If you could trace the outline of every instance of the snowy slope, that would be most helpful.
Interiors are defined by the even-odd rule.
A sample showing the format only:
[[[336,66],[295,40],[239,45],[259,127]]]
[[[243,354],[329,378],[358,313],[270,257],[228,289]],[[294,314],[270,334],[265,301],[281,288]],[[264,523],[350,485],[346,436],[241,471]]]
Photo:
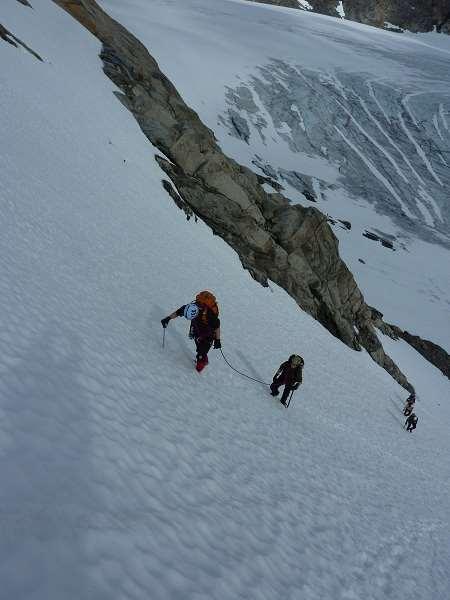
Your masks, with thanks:
[[[100,4],[144,42],[187,102],[214,131],[224,152],[257,171],[259,166],[278,177],[290,199],[308,206],[315,205],[335,220],[334,230],[341,242],[341,253],[355,276],[369,303],[384,312],[386,320],[449,348],[450,244],[450,40],[448,36],[410,35],[405,36],[316,14],[237,0],[153,0],[150,4],[143,0],[102,0]],[[306,175],[319,200],[314,205],[302,195],[296,173]],[[393,245],[393,250],[363,235],[366,230]],[[338,220],[350,221],[352,228],[349,232]]]
[[[407,374],[417,374],[419,427],[412,436],[402,431],[401,405],[406,393],[364,353],[353,353],[297,308],[281,289],[262,289],[243,271],[235,254],[200,223],[187,222],[162,190],[153,150],[113,93],[114,88],[101,71],[98,43],[49,0],[42,0],[31,10],[13,2],[1,8],[4,24],[44,57],[45,63],[7,44],[0,45],[0,127],[2,132],[0,206],[0,564],[1,598],[19,600],[176,599],[309,599],[338,598],[445,600],[449,594],[449,537],[450,491],[448,382],[412,350],[402,346]],[[208,368],[200,377],[193,370],[193,350],[184,320],[170,323],[163,351],[159,319],[205,287],[215,290],[221,304],[223,352],[234,365],[266,383],[279,363],[295,350],[306,358],[305,381],[287,412],[263,388],[236,375],[215,352]]]

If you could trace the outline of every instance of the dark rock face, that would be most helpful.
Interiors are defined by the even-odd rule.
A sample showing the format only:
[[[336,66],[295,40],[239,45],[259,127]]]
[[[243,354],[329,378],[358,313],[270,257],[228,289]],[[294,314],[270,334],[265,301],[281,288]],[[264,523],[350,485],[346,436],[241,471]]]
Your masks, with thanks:
[[[369,0],[365,2],[361,0],[347,0],[349,1],[344,3],[344,9],[347,20],[348,19],[360,22],[379,27],[383,27],[385,14],[384,0]]]
[[[352,20],[379,27],[384,27],[386,22],[401,28],[417,32],[431,31],[435,26],[438,31],[449,33],[450,29],[450,5],[448,0],[423,0],[419,1],[409,0],[342,0],[346,19]],[[323,14],[335,14],[338,3],[336,0],[309,0],[314,10]]]
[[[345,12],[345,18],[351,20],[378,27],[384,27],[387,22],[402,29],[407,29],[414,32],[424,32],[434,30],[450,33],[450,4],[448,0],[343,0],[343,8]],[[309,0],[309,4],[313,7],[314,12],[337,17],[338,13],[336,9],[339,4],[338,0]],[[297,0],[250,0],[255,2],[300,9],[301,7]]]
[[[9,31],[2,25],[0,23],[0,39],[2,39],[6,42],[17,48],[20,46],[22,47],[40,61],[44,60],[38,54],[18,38]]]
[[[402,338],[413,347],[423,356],[443,373],[446,377],[450,379],[450,356],[444,349],[430,341],[422,339],[419,336],[413,335],[406,331],[403,331],[401,335]]]
[[[313,7],[314,12],[316,12],[327,15],[337,17],[338,15],[336,8],[339,3],[335,0],[308,0],[310,5]]]
[[[337,239],[328,224],[326,216],[316,209],[293,205],[280,193],[266,193],[256,174],[224,155],[217,145],[212,131],[203,124],[196,113],[186,105],[171,82],[163,74],[144,46],[122,26],[113,20],[92,0],[54,0],[82,23],[103,42],[102,56],[105,74],[123,91],[116,95],[132,113],[146,136],[167,158],[157,157],[158,162],[176,188],[177,193],[167,180],[163,185],[179,207],[184,209],[188,217],[193,213],[207,223],[214,233],[220,235],[238,254],[243,266],[261,285],[268,285],[269,279],[281,286],[296,300],[300,307],[322,323],[330,332],[352,348],[358,350],[363,346],[375,361],[386,369],[406,389],[413,390],[412,386],[384,351],[373,326],[371,312],[346,265],[339,256]]]
[[[412,31],[430,31],[435,27],[440,31],[450,19],[450,5],[448,0],[428,0],[421,2],[415,2],[411,0],[398,0],[394,2],[385,2],[384,13],[384,20]]]
[[[408,343],[433,365],[441,371],[444,375],[450,379],[450,355],[440,346],[428,340],[423,339],[416,335],[411,334],[394,325],[386,323],[383,319],[383,314],[371,307],[372,315],[372,323],[384,334],[395,340],[402,339]]]

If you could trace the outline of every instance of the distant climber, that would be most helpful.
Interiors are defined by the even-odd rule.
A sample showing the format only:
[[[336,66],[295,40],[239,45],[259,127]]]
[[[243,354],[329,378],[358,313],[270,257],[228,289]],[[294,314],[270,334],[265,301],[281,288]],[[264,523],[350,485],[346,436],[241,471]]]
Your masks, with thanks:
[[[418,418],[414,412],[412,412],[408,417],[405,422],[406,431],[408,432],[412,432],[416,427],[417,426]]]
[[[413,412],[413,408],[415,403],[416,398],[414,393],[412,393],[407,399],[405,402],[405,407],[404,405],[403,413],[405,416],[409,416]]]
[[[161,320],[162,328],[166,328],[170,320],[182,316],[191,321],[189,336],[194,339],[196,346],[196,371],[201,372],[208,363],[208,353],[213,343],[215,349],[221,349],[219,309],[215,297],[211,292],[205,290],[197,294],[195,301],[182,306],[171,314]]]
[[[284,406],[287,406],[287,399],[290,392],[297,389],[302,381],[302,370],[305,362],[301,356],[293,354],[289,358],[288,360],[281,364],[274,376],[272,384],[270,386],[271,394],[276,397],[279,393],[279,387],[283,385],[285,386],[280,401]]]

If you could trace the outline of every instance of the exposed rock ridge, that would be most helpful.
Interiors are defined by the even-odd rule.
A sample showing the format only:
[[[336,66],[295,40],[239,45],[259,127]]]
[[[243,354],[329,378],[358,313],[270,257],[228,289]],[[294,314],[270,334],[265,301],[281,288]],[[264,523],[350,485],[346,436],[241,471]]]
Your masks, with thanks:
[[[384,334],[395,340],[399,339],[403,339],[432,364],[442,372],[446,377],[450,379],[450,355],[443,348],[431,341],[427,340],[403,330],[397,326],[387,323],[383,319],[383,314],[372,308],[372,319],[375,326]]]
[[[4,26],[0,24],[0,38],[17,48],[20,46],[22,47],[40,61],[42,62],[44,60],[38,54],[8,30]]]
[[[82,23],[103,42],[102,56],[105,74],[124,92],[116,94],[133,114],[147,138],[166,155],[156,158],[177,189],[170,193],[179,206],[186,205],[237,251],[244,267],[263,285],[270,279],[285,289],[301,307],[324,325],[330,332],[352,348],[359,350],[363,346],[375,361],[388,371],[407,390],[414,389],[392,360],[385,354],[371,321],[371,312],[346,265],[339,257],[337,240],[323,214],[316,209],[290,205],[287,199],[278,193],[266,193],[255,174],[224,155],[216,143],[213,133],[201,122],[197,114],[185,104],[173,85],[163,74],[144,46],[122,26],[109,17],[93,0],[53,0]]]
[[[446,377],[450,379],[450,356],[442,347],[428,340],[423,339],[418,336],[408,333],[410,332],[399,330],[399,337],[401,338],[409,344],[432,364],[442,372]]]
[[[440,31],[450,32],[446,27],[450,14],[449,0],[431,0],[420,2],[409,0],[342,0],[346,18],[353,20],[380,27],[384,27],[387,22],[401,28],[416,32],[433,30],[433,27]],[[310,2],[314,5],[314,1]]]
[[[401,29],[407,29],[414,32],[426,32],[435,29],[439,32],[450,33],[450,6],[448,0],[429,0],[420,2],[411,0],[343,0],[342,4],[346,19],[356,21],[370,25],[383,28],[388,24],[393,25]],[[337,9],[339,0],[307,0],[314,12],[337,17],[339,16]],[[299,9],[304,8],[300,3],[294,0],[251,0],[256,2],[282,6]]]

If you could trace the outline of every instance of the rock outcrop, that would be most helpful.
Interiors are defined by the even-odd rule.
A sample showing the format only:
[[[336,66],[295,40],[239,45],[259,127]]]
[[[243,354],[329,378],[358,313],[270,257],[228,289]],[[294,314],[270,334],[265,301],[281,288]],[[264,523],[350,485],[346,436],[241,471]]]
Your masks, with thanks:
[[[423,339],[406,331],[400,331],[399,337],[400,337],[414,348],[432,364],[442,372],[446,377],[450,379],[450,355],[440,346],[428,340]]]
[[[384,351],[372,325],[371,312],[346,265],[339,256],[337,239],[328,224],[325,216],[316,209],[290,205],[289,201],[279,193],[267,194],[254,173],[223,154],[217,144],[212,131],[203,124],[196,113],[186,105],[173,85],[161,71],[144,46],[127,30],[108,16],[93,0],[53,0],[82,23],[103,42],[101,56],[106,74],[123,92],[116,95],[132,113],[149,140],[165,154],[156,158],[176,188],[170,193],[180,207],[186,207],[205,222],[237,252],[244,267],[263,285],[268,285],[269,279],[281,286],[296,300],[300,307],[322,323],[330,332],[352,348],[358,350],[362,347],[406,389],[413,390],[412,386]],[[166,181],[163,187],[170,192],[170,183]]]
[[[14,35],[2,25],[0,23],[0,38],[11,45],[17,48],[17,47],[21,46],[22,47],[36,58],[41,61],[43,60],[39,54],[33,50],[22,41]]]
[[[415,2],[411,0],[344,0],[343,4],[346,18],[384,28],[385,23],[389,23],[401,28],[416,32],[423,31],[431,31],[435,27],[440,30],[447,28],[447,33],[450,16],[450,6],[447,0],[429,0],[425,2]]]
[[[434,30],[450,33],[450,5],[448,0],[430,0],[419,2],[411,0],[343,0],[342,5],[345,14],[345,18],[351,20],[382,28],[388,24],[415,32],[425,32]],[[312,7],[314,12],[337,17],[339,16],[337,9],[339,0],[308,0],[308,4]],[[299,9],[304,7],[296,0],[251,0],[256,2],[282,6]]]
[[[308,0],[310,5],[312,6],[314,12],[316,12],[327,15],[337,17],[339,16],[336,8],[339,3],[335,0]]]
[[[384,334],[395,340],[402,339],[410,345],[432,364],[441,371],[444,375],[450,379],[450,355],[441,347],[431,341],[427,340],[403,330],[395,325],[387,323],[383,320],[383,314],[372,307],[372,323]]]

